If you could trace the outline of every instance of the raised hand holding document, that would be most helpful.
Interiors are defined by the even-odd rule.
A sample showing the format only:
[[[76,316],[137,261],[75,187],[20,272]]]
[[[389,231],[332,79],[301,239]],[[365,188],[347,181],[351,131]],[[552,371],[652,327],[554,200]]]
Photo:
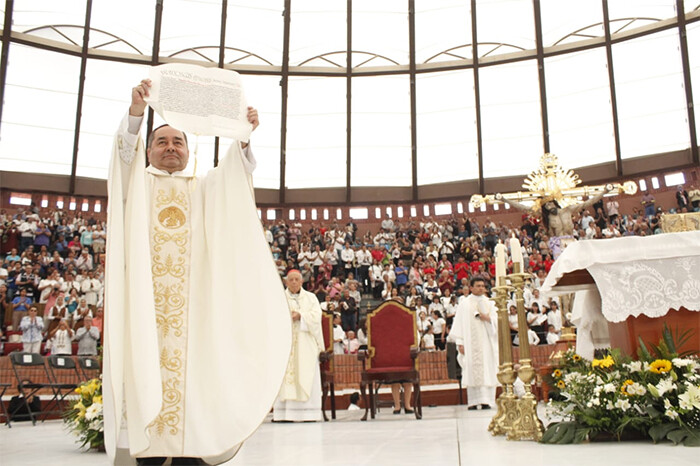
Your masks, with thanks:
[[[182,131],[193,134],[226,137],[245,142],[249,140],[252,126],[247,119],[247,105],[239,73],[234,71],[183,64],[167,64],[151,67],[149,77],[152,82],[149,96],[144,99],[169,125]]]

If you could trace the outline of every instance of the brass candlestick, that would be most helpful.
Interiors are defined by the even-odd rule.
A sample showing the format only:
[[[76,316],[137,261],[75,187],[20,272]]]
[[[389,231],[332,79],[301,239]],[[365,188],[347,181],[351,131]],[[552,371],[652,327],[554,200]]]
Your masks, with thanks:
[[[537,414],[537,402],[531,390],[531,384],[536,374],[531,364],[528,330],[523,296],[525,281],[530,275],[521,272],[520,263],[515,262],[513,266],[514,273],[508,276],[515,290],[518,319],[518,331],[520,346],[520,358],[519,362],[521,366],[518,371],[518,376],[524,384],[525,395],[517,401],[518,409],[518,417],[514,422],[512,428],[507,434],[508,440],[516,440],[531,439],[536,441],[540,440],[544,431],[543,425]]]
[[[513,384],[516,379],[516,375],[513,369],[511,341],[507,307],[508,293],[512,288],[506,285],[505,277],[499,277],[499,286],[492,288],[496,296],[492,298],[495,303],[498,311],[499,365],[499,371],[497,377],[502,386],[503,390],[497,400],[497,412],[491,421],[488,430],[494,435],[507,435],[512,431],[514,421],[518,418],[517,400],[513,390]]]

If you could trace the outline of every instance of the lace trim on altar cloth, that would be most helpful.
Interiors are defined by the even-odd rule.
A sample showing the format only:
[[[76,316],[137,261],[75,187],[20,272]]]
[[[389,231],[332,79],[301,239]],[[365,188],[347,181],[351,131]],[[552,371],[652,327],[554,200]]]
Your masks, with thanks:
[[[664,316],[669,310],[684,307],[689,310],[700,311],[700,256],[689,256],[663,259],[592,265],[588,269],[597,284],[602,300],[602,313],[609,322],[620,322],[631,316],[645,315],[652,318]]]

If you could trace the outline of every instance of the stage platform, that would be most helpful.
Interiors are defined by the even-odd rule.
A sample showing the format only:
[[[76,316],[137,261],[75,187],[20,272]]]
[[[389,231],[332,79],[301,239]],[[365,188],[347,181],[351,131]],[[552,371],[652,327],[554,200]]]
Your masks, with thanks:
[[[362,411],[338,411],[338,420],[327,422],[286,424],[272,423],[269,418],[245,444],[239,453],[228,465],[269,466],[400,465],[404,466],[449,465],[543,465],[562,466],[672,464],[676,466],[697,465],[697,449],[669,444],[654,445],[650,442],[611,442],[558,446],[543,445],[528,441],[512,442],[502,437],[492,437],[486,430],[494,411],[467,411],[465,406],[424,407],[423,420],[417,420],[411,415],[393,415],[390,409],[382,409],[375,421],[359,422]],[[84,465],[97,466],[110,464],[105,454],[79,451],[71,436],[60,421],[48,421],[35,427],[26,422],[14,423],[12,429],[0,425],[0,463],[4,466]]]

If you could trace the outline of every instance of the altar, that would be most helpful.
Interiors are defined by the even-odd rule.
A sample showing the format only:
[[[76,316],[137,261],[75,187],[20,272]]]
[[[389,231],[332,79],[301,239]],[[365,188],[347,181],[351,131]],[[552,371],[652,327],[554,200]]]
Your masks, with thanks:
[[[628,355],[636,355],[639,336],[646,342],[658,343],[664,323],[673,331],[692,329],[692,337],[684,349],[700,350],[700,231],[674,232],[645,237],[627,237],[610,239],[578,241],[568,246],[553,265],[540,291],[544,297],[576,293],[570,319],[577,326],[577,353],[591,360],[595,349],[611,347],[619,348]]]

